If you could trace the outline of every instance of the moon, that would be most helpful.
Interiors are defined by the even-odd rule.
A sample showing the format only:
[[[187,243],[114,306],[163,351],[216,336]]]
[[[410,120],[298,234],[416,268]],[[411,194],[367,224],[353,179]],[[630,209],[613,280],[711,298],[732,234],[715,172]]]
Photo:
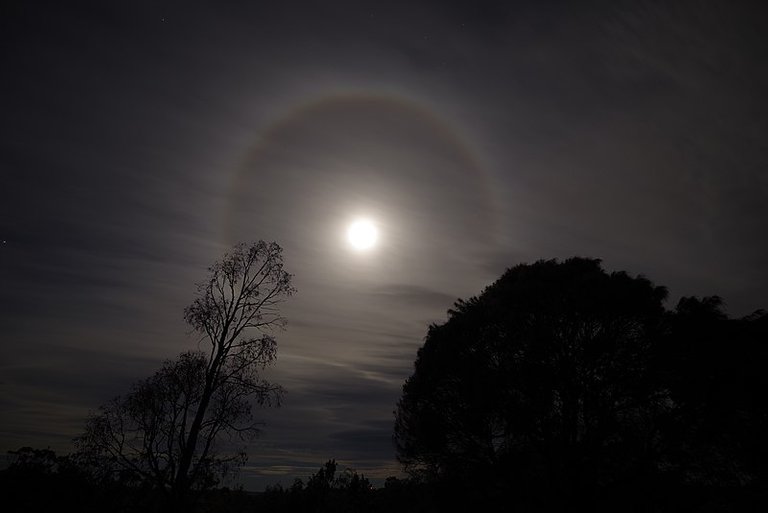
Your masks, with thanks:
[[[352,248],[358,251],[363,251],[371,249],[376,243],[378,239],[378,230],[375,224],[370,219],[357,219],[349,225],[347,232],[347,239]]]

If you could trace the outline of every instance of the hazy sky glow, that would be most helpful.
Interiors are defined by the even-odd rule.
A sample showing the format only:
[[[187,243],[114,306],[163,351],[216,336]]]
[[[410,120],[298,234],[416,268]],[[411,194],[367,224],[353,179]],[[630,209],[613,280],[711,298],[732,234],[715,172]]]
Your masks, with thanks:
[[[391,441],[393,410],[429,323],[442,321],[455,299],[477,294],[507,267],[539,259],[577,255],[603,258],[606,268],[641,273],[670,288],[671,296],[720,294],[736,316],[768,305],[768,101],[768,54],[758,12],[705,2],[643,3],[496,2],[375,4],[352,2],[248,2],[190,7],[188,2],[94,2],[91,8],[22,2],[5,9],[0,26],[3,79],[0,87],[0,339],[0,451],[31,445],[68,451],[88,412],[159,367],[159,362],[195,345],[181,316],[209,265],[237,241],[274,240],[281,244],[298,292],[284,307],[289,329],[278,335],[279,359],[270,376],[288,390],[283,408],[262,411],[266,425],[240,477],[249,489],[308,475],[330,457],[376,478],[398,473]],[[379,239],[367,252],[350,251],[346,230],[358,216],[373,220]]]

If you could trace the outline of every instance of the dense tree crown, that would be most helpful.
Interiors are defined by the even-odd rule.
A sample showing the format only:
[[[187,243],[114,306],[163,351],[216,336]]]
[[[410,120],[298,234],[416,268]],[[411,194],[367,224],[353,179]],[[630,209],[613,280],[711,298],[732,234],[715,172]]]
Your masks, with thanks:
[[[683,299],[678,312],[667,312],[663,305],[668,292],[643,277],[603,271],[599,260],[574,258],[561,262],[551,260],[513,267],[479,296],[456,303],[444,325],[431,325],[396,411],[395,440],[399,459],[407,470],[444,480],[482,482],[498,488],[548,492],[565,500],[591,500],[599,491],[653,480],[675,468],[682,480],[694,479],[694,470],[683,460],[701,456],[701,451],[669,457],[672,432],[689,439],[694,435],[684,430],[683,409],[693,415],[690,392],[679,379],[675,351],[696,337],[690,328],[690,310],[697,311],[699,326],[726,321],[717,298]],[[722,459],[715,467],[727,473],[734,460],[721,443],[716,451]],[[701,356],[703,364],[714,365],[711,354]]]
[[[210,487],[230,462],[242,461],[244,454],[233,443],[257,434],[257,425],[252,418],[251,407],[253,402],[264,405],[278,404],[282,389],[260,377],[260,371],[276,358],[276,343],[271,331],[285,323],[277,308],[294,290],[291,285],[291,275],[283,270],[281,249],[277,244],[260,241],[251,245],[241,244],[210,268],[208,279],[198,285],[197,296],[184,313],[186,321],[201,338],[200,350],[183,353],[176,360],[168,361],[151,377],[136,384],[128,394],[113,399],[89,419],[84,435],[76,441],[81,455],[91,459],[105,471],[159,489],[168,494],[174,507],[184,508],[192,490]]]

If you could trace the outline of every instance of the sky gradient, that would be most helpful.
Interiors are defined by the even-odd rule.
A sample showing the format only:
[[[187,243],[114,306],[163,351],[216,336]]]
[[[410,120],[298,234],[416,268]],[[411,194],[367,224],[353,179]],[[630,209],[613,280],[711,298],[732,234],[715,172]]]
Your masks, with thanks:
[[[227,6],[184,2],[77,3],[78,7],[14,1],[0,15],[0,393],[0,451],[31,445],[69,452],[88,412],[159,367],[160,362],[196,345],[181,315],[210,264],[237,241],[276,240],[299,292],[283,307],[289,328],[278,335],[279,357],[269,376],[288,390],[283,407],[260,412],[266,424],[240,477],[247,489],[307,476],[331,457],[376,479],[398,473],[391,438],[394,407],[430,323],[443,321],[454,300],[477,294],[510,266],[544,258],[601,257],[607,269],[641,273],[671,290],[670,307],[683,295],[721,295],[735,317],[768,306],[768,74],[764,11],[718,2],[637,3],[445,2],[370,3],[351,2],[230,2]],[[360,215],[375,219],[381,231],[378,246],[365,254],[352,252],[344,239],[347,224]]]

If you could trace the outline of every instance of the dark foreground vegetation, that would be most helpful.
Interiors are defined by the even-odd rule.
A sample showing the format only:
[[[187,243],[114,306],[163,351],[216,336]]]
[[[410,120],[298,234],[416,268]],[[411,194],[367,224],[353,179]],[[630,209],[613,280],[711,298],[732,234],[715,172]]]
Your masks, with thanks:
[[[434,513],[448,511],[579,511],[583,508],[541,494],[539,489],[522,490],[514,485],[491,489],[484,482],[441,480],[430,481],[417,478],[388,478],[383,487],[373,488],[365,477],[349,470],[338,474],[335,462],[330,460],[305,482],[298,480],[288,487],[276,486],[258,494],[225,487],[215,487],[201,492],[190,512],[209,513],[255,513],[259,512],[292,513],[370,512],[375,513]],[[23,513],[74,511],[85,513],[98,512],[125,513],[166,511],[163,494],[151,488],[127,483],[97,481],[77,468],[68,456],[58,457],[51,451],[23,448],[14,452],[18,459],[10,468],[0,472],[0,491],[4,499],[3,511]],[[681,484],[670,481],[655,483],[653,489],[617,488],[605,493],[595,502],[593,511],[669,512],[690,512],[764,511],[768,501],[763,487],[752,486],[697,484]]]
[[[768,401],[768,315],[761,311],[740,319],[727,318],[720,297],[682,298],[673,311],[664,307],[668,291],[641,276],[605,272],[597,259],[573,258],[563,262],[545,261],[513,267],[479,296],[456,304],[445,325],[431,326],[398,406],[395,436],[399,458],[406,468],[423,473],[431,482],[472,483],[471,490],[481,489],[481,501],[566,509],[657,510],[739,508],[764,499],[768,485]]]
[[[222,469],[197,456],[194,445],[189,447],[200,478],[185,481],[184,512],[287,512],[598,511],[677,512],[768,511],[768,315],[762,310],[740,319],[729,318],[719,297],[684,298],[671,310],[664,306],[668,292],[645,278],[603,271],[598,260],[575,258],[563,262],[543,261],[510,269],[479,296],[457,302],[444,324],[431,326],[397,406],[393,441],[408,479],[390,478],[378,489],[352,470],[340,471],[332,459],[307,480],[255,494],[218,487]],[[107,511],[118,512],[179,510],[178,496],[168,493],[174,482],[153,479],[146,453],[113,454],[83,444],[73,455],[59,457],[48,450],[22,449],[12,453],[13,464],[0,473],[0,493],[15,511]],[[189,387],[153,399],[153,409],[133,405],[141,411],[166,412],[157,401],[194,396],[196,372],[183,372]],[[148,435],[140,429],[131,432],[134,440],[145,441]]]

